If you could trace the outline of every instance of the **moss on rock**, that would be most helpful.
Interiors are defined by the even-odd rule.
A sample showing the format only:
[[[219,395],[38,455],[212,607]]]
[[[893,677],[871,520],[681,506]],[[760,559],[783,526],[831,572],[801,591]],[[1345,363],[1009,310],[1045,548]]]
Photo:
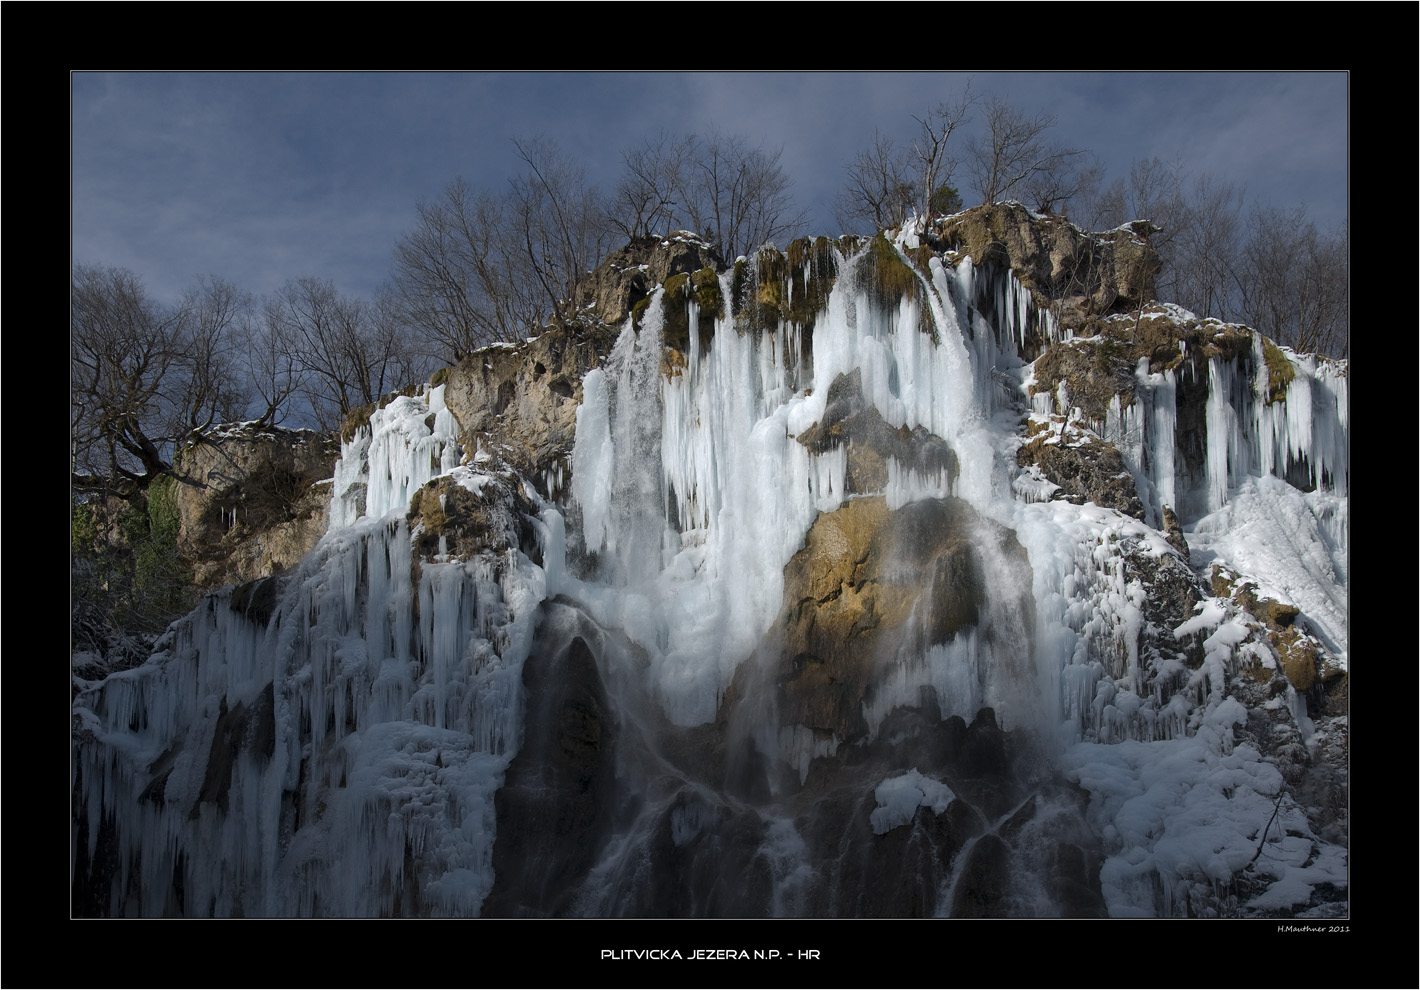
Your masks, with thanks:
[[[689,352],[689,305],[694,302],[698,311],[698,328],[701,351],[707,350],[715,330],[715,321],[724,317],[724,301],[717,271],[712,268],[705,268],[692,272],[681,272],[668,277],[663,285],[663,317],[662,336],[666,345],[684,353]],[[637,304],[632,310],[639,326],[649,298]]]
[[[1294,369],[1284,353],[1273,341],[1264,336],[1261,338],[1264,361],[1268,372],[1268,386],[1265,401],[1269,405],[1285,399],[1288,386],[1295,377]]]
[[[921,301],[922,287],[917,273],[911,265],[905,262],[895,246],[880,232],[869,244],[865,258],[867,286],[874,295],[882,301],[891,302],[906,297]]]
[[[919,306],[918,331],[930,335],[935,342],[939,339],[931,311],[929,290],[924,284],[918,269],[928,263],[921,259],[932,257],[929,248],[923,256],[921,248],[913,256],[917,266],[908,262],[893,243],[880,233],[870,241],[859,270],[860,276],[871,295],[882,305],[893,306],[903,299],[911,299]]]

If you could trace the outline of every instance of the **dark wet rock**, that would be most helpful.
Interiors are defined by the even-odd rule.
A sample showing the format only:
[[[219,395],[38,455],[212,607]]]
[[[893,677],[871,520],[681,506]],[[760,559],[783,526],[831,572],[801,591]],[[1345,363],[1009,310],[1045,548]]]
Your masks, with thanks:
[[[209,751],[204,778],[197,801],[189,815],[194,820],[199,817],[201,804],[214,801],[223,812],[227,810],[233,770],[239,755],[246,750],[268,760],[274,755],[276,738],[273,685],[269,683],[248,705],[240,702],[228,709],[226,696],[222,698],[215,729]],[[165,769],[159,776],[167,775]]]
[[[957,884],[951,911],[952,917],[975,918],[1006,917],[1009,909],[1008,897],[1010,881],[1009,851],[1005,842],[994,833],[982,837],[971,849]]]
[[[238,585],[232,591],[229,606],[232,611],[239,613],[258,625],[263,626],[268,624],[278,605],[281,582],[277,577],[268,577]]]
[[[509,768],[506,783],[495,795],[498,829],[493,855],[495,885],[484,905],[484,916],[560,916],[569,912],[579,887],[609,831],[613,807],[606,799],[615,791],[613,749],[616,737],[615,719],[591,649],[583,638],[577,637],[558,654],[543,642],[524,664],[524,681],[531,701],[522,749]]]

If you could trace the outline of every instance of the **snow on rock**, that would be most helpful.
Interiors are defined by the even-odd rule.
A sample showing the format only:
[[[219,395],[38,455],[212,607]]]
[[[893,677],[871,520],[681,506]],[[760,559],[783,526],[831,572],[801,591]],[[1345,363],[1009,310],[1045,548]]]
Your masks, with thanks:
[[[874,791],[877,806],[870,815],[870,823],[875,834],[881,835],[912,820],[918,807],[929,807],[935,814],[942,815],[955,796],[951,789],[940,781],[925,777],[914,768],[906,773],[883,781]]]
[[[1247,712],[1236,700],[1228,699],[1212,706],[1199,730],[1189,738],[1150,743],[1127,741],[1112,745],[1079,743],[1064,754],[1069,776],[1092,794],[1087,816],[1110,852],[1100,873],[1111,917],[1216,916],[1220,906],[1238,909],[1234,880],[1252,865],[1266,881],[1266,889],[1246,906],[1256,909],[1306,904],[1312,886],[1323,882],[1346,886],[1345,850],[1316,838],[1303,810],[1286,791],[1282,775],[1252,747],[1233,744],[1233,728],[1247,719]]]
[[[1233,493],[1229,503],[1199,520],[1186,532],[1198,566],[1224,565],[1258,582],[1260,595],[1297,605],[1310,629],[1344,660],[1348,649],[1347,616],[1348,498],[1333,491],[1302,492],[1278,478],[1266,476],[1247,478]]]

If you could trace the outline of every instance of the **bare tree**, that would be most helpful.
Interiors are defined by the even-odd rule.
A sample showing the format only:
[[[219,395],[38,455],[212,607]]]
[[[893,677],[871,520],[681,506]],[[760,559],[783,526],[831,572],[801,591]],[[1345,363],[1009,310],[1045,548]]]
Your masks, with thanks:
[[[1146,159],[1135,159],[1127,179],[1117,179],[1099,194],[1088,198],[1082,209],[1082,219],[1093,229],[1108,229],[1136,220],[1147,220],[1155,227],[1149,241],[1160,261],[1160,272],[1156,281],[1156,292],[1160,298],[1179,301],[1177,257],[1180,231],[1186,226],[1188,210],[1184,195],[1184,175],[1181,161],[1165,162],[1156,156]]]
[[[836,200],[836,219],[843,230],[869,224],[874,231],[900,226],[906,219],[914,204],[916,189],[912,163],[906,151],[896,147],[891,137],[875,131],[873,143],[843,168],[847,179]]]
[[[1094,231],[1111,229],[1136,218],[1131,210],[1128,189],[1124,179],[1117,178],[1102,188],[1096,188],[1076,214],[1076,222],[1085,229]]]
[[[537,296],[521,277],[524,270],[517,240],[509,234],[510,207],[506,197],[498,198],[486,192],[476,192],[460,178],[450,183],[438,200],[417,204],[418,220],[415,229],[401,238],[395,250],[394,286],[404,320],[457,360],[488,343],[519,338],[537,325],[538,311]]]
[[[624,175],[606,209],[605,218],[609,227],[631,239],[657,234],[667,234],[673,229],[679,214],[680,191],[686,187],[686,172],[691,166],[695,150],[695,139],[691,136],[671,136],[663,132],[654,139],[648,139],[642,146],[629,149],[623,154]]]
[[[285,323],[270,319],[269,303],[261,315],[244,321],[242,329],[242,341],[248,356],[247,370],[254,404],[255,422],[259,425],[279,425],[288,413],[292,399],[306,390],[306,369],[295,342],[286,332]]]
[[[1305,302],[1298,323],[1298,333],[1293,346],[1302,351],[1313,351],[1333,357],[1347,357],[1349,350],[1349,224],[1344,221],[1330,234],[1319,234],[1314,242],[1308,243],[1306,275],[1302,297]]]
[[[969,85],[959,97],[943,101],[927,111],[923,117],[913,117],[919,127],[913,145],[916,162],[915,192],[918,216],[933,217],[933,199],[940,187],[950,186],[960,160],[953,152],[952,137],[969,119],[970,111],[977,101]]]
[[[744,137],[713,132],[707,138],[695,140],[691,166],[685,169],[679,192],[682,216],[695,231],[708,239],[724,258],[735,258],[779,237],[793,233],[805,224],[805,214],[795,209],[788,191],[791,183],[780,164],[782,149],[769,152],[748,145]]]
[[[252,316],[253,302],[250,293],[217,276],[200,276],[195,286],[186,292],[180,305],[184,313],[187,379],[183,396],[185,406],[182,415],[189,433],[203,433],[218,421],[229,421],[244,411],[250,395],[247,378],[241,372],[247,357],[240,352],[244,331]]]
[[[204,279],[176,305],[166,306],[149,298],[137,276],[124,269],[77,265],[71,275],[71,412],[72,476],[76,489],[133,496],[161,475],[170,473],[173,445],[241,412],[247,400],[241,390],[233,328],[246,302],[236,289],[218,279]]]
[[[333,430],[352,409],[374,402],[391,389],[407,383],[415,365],[399,328],[392,301],[386,294],[375,304],[338,294],[331,281],[307,276],[287,283],[266,301],[265,314],[268,338],[275,342],[273,346],[293,356],[299,388],[323,429]]]
[[[1238,300],[1239,271],[1238,266],[1242,193],[1234,184],[1221,181],[1206,173],[1199,173],[1184,191],[1172,250],[1173,288],[1176,301],[1202,316],[1228,318],[1234,315],[1234,305]]]
[[[1156,283],[1159,297],[1173,300],[1202,315],[1245,322],[1278,341],[1302,350],[1342,356],[1348,349],[1348,244],[1345,224],[1330,234],[1320,233],[1302,206],[1289,209],[1254,206],[1243,222],[1243,190],[1206,172],[1186,177],[1181,164],[1154,157],[1133,162],[1128,179],[1117,180],[1089,201],[1088,215],[1098,229],[1134,220],[1148,220],[1155,226],[1150,241],[1160,259],[1161,271]]]
[[[1155,229],[1149,240],[1160,260],[1160,271],[1156,292],[1168,298],[1175,299],[1177,238],[1183,223],[1185,208],[1182,191],[1182,163],[1177,161],[1167,163],[1155,156],[1148,159],[1137,159],[1130,165],[1128,216],[1121,216],[1116,224],[1138,219],[1150,221]]]
[[[1249,238],[1241,253],[1242,317],[1247,323],[1273,339],[1302,351],[1346,354],[1348,333],[1347,318],[1348,300],[1345,229],[1329,236],[1320,234],[1303,206],[1285,210],[1273,207],[1253,207],[1248,220]]]
[[[1019,188],[1024,201],[1034,209],[1042,213],[1070,216],[1089,211],[1088,203],[1095,196],[1104,174],[1104,168],[1093,153],[1081,152],[1076,156],[1061,163],[1061,167],[1038,170],[1022,181]]]
[[[1031,183],[1041,190],[1051,190],[1052,179],[1078,167],[1078,161],[1086,152],[1047,142],[1044,135],[1057,121],[1053,114],[1045,113],[1029,116],[999,98],[991,97],[985,107],[985,135],[969,144],[969,165],[975,186],[985,204],[1000,202],[1017,195],[1025,195]]]
[[[421,341],[404,320],[404,310],[397,291],[392,284],[387,283],[379,287],[365,307],[364,339],[367,358],[366,386],[372,396],[379,397],[397,388],[409,385],[427,377],[434,368],[442,365],[421,346]]]
[[[518,138],[513,141],[526,170],[510,181],[510,235],[519,241],[520,262],[550,308],[552,319],[560,326],[568,326],[576,315],[571,309],[571,301],[580,297],[579,289],[604,252],[606,245],[605,222],[596,188],[586,185],[583,169],[551,140],[541,137],[529,139]]]

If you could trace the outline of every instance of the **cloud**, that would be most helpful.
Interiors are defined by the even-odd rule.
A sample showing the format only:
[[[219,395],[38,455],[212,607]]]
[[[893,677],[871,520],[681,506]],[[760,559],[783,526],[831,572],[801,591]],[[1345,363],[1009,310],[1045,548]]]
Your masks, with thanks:
[[[842,182],[842,165],[870,142],[875,128],[910,141],[914,115],[972,82],[977,93],[997,93],[1027,111],[1057,114],[1056,138],[1098,152],[1112,177],[1126,175],[1132,159],[1155,155],[1247,184],[1250,193],[1287,205],[1304,200],[1319,220],[1345,216],[1346,79],[1338,74],[1036,73],[794,73],[222,73],[77,74],[73,83],[73,244],[78,260],[129,267],[143,275],[154,291],[178,292],[196,272],[215,272],[259,293],[306,273],[332,278],[346,291],[364,292],[388,276],[394,242],[413,223],[415,201],[434,196],[457,175],[476,185],[500,190],[517,165],[510,138],[546,134],[580,161],[594,184],[614,186],[623,150],[655,133],[723,130],[771,148],[781,147],[796,199],[812,211],[815,230],[833,230],[831,202]]]

